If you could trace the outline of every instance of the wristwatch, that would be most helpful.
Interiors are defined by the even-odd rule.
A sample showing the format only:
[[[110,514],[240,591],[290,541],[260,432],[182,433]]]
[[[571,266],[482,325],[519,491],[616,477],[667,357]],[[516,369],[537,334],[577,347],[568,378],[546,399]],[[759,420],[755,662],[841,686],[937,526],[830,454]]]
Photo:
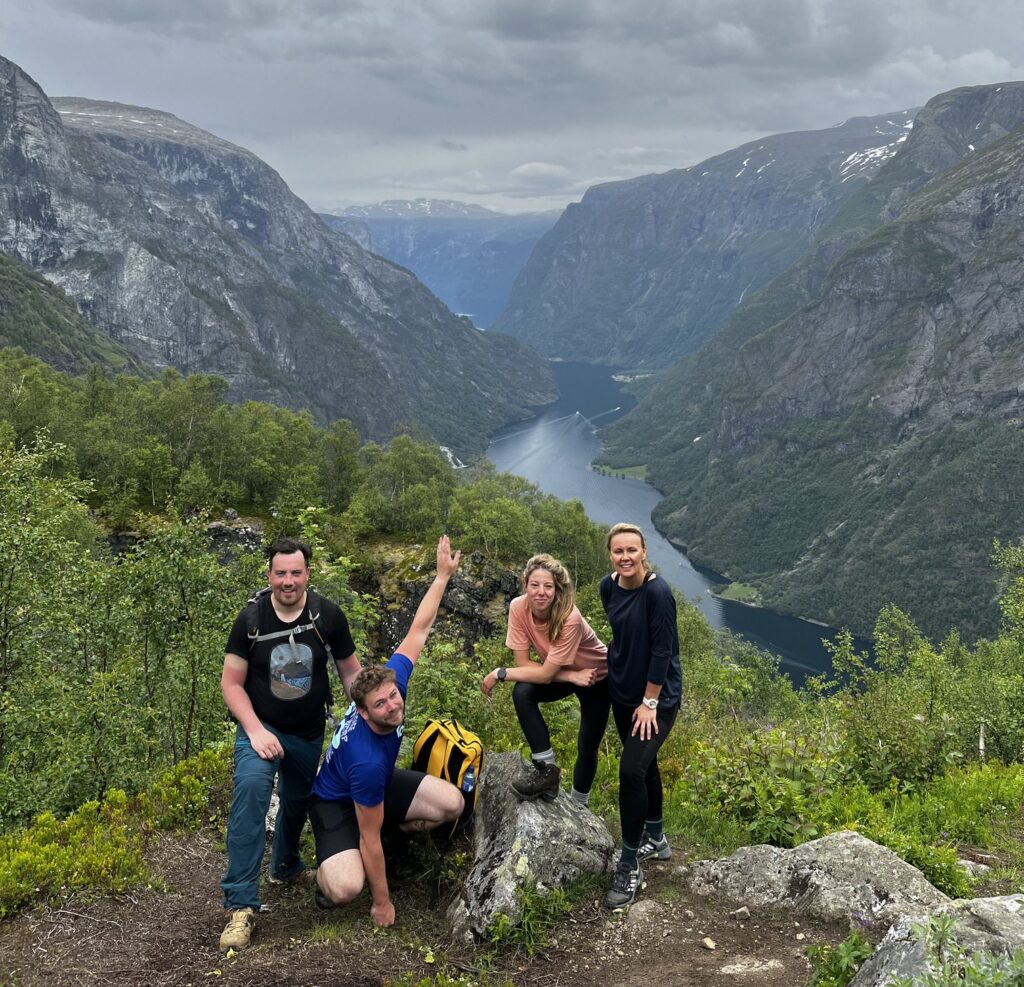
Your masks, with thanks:
[[[496,668],[496,677],[498,682],[505,682],[507,678],[507,668],[503,667]]]
[[[652,697],[644,697],[642,700],[643,705],[652,710],[656,710],[658,707],[659,699]]]

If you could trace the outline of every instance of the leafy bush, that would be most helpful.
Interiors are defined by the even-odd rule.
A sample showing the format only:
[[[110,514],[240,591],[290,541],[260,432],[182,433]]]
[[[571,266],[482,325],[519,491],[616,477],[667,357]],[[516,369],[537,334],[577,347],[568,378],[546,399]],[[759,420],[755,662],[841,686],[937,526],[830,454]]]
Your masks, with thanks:
[[[813,976],[806,987],[846,987],[850,982],[866,959],[872,955],[874,947],[861,933],[855,931],[837,946],[817,945],[808,948],[807,953],[813,969]]]
[[[818,803],[847,776],[848,770],[839,758],[840,744],[827,733],[790,733],[782,728],[767,731],[758,731],[728,743],[703,743],[698,748],[695,761],[686,768],[686,788],[690,801],[712,806],[745,825],[753,841],[793,847],[818,835],[815,819],[818,813]]]
[[[218,794],[225,795],[230,789],[232,769],[231,744],[226,742],[213,749],[205,751],[187,761],[180,762],[155,781],[139,798],[139,806],[142,817],[149,824],[160,830],[180,829],[191,830],[201,828],[211,817],[211,804]]]
[[[128,810],[128,800],[122,791],[111,791],[103,801],[90,801],[62,821],[50,813],[41,814],[26,830],[0,837],[0,918],[38,901],[65,896],[80,890],[95,892],[121,892],[146,880],[140,831]]]

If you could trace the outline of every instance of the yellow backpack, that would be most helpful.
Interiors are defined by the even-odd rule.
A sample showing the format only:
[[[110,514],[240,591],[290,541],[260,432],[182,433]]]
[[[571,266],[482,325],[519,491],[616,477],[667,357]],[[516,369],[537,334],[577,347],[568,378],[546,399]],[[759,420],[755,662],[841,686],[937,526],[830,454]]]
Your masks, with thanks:
[[[465,828],[472,820],[484,761],[483,745],[478,736],[465,728],[454,719],[429,719],[414,744],[412,768],[445,780],[459,788],[463,793],[466,805],[462,815],[453,828],[453,833]]]

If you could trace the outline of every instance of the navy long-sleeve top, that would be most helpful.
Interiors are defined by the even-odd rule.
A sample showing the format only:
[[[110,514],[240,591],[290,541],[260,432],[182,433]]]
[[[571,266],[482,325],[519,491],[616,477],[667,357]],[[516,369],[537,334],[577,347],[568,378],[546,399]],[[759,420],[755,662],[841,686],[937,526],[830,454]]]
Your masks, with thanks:
[[[648,577],[640,587],[633,589],[624,588],[609,574],[600,582],[600,595],[614,636],[608,648],[608,681],[612,700],[626,705],[638,706],[644,696],[647,682],[662,686],[659,698],[659,708],[669,708],[679,703],[682,697],[682,678],[679,650],[676,603],[672,590],[664,579]]]

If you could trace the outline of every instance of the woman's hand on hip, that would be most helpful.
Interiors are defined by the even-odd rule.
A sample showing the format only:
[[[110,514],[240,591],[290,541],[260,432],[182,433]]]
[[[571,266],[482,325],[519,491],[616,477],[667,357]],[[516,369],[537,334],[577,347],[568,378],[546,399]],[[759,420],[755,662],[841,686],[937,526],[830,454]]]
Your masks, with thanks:
[[[633,724],[631,735],[635,736],[639,732],[640,740],[649,740],[659,732],[657,721],[657,710],[649,708],[641,703],[633,712]]]

